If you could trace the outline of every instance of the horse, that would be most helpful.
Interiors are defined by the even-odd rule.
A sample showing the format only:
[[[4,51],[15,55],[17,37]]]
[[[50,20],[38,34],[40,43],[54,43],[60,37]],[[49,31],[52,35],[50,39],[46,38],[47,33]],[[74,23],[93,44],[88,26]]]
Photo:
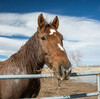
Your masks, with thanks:
[[[69,60],[66,52],[63,46],[63,38],[62,34],[57,31],[59,24],[59,20],[57,16],[56,16],[52,22],[48,23],[43,16],[42,12],[38,17],[38,26],[37,31],[20,49],[19,51],[18,51],[5,61],[0,61],[0,75],[15,75],[34,74],[40,74],[42,69],[45,63],[50,69],[54,70],[54,74],[57,79],[61,80],[65,80],[69,79],[69,77],[71,70],[71,64]],[[0,80],[0,99],[11,99],[24,98],[28,98],[37,97],[38,94],[40,90],[41,85],[40,83],[40,79],[9,79],[5,80]]]

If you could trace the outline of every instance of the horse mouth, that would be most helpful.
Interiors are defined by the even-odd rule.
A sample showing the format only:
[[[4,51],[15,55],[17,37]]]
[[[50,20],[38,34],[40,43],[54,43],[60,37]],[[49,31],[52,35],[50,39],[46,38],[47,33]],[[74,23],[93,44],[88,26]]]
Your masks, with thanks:
[[[65,76],[61,76],[56,72],[54,75],[57,79],[62,81],[65,80],[69,80],[70,76],[66,76],[65,78]]]
[[[59,71],[58,73],[55,69],[54,75],[57,79],[62,81],[65,80],[69,80],[70,76],[71,70],[67,70],[65,69],[61,66],[59,69]]]

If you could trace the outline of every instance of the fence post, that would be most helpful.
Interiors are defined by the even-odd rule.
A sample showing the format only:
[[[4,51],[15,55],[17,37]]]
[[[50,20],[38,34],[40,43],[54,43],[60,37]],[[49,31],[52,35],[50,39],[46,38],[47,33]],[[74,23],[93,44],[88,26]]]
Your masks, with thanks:
[[[98,89],[97,89],[99,94],[98,95],[98,99],[100,99],[100,73],[98,74],[97,75],[97,85]]]

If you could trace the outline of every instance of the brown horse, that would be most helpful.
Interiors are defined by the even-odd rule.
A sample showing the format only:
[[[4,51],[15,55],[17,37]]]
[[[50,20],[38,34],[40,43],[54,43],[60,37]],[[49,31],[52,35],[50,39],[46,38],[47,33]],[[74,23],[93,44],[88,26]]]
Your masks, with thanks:
[[[42,72],[38,72],[43,66],[45,64],[49,66],[49,68],[53,69],[57,78],[61,80],[68,79],[69,74],[71,70],[71,65],[69,61],[66,53],[63,47],[62,40],[63,40],[63,36],[57,31],[57,29],[59,25],[59,21],[57,15],[55,18],[52,23],[50,23],[48,24],[45,20],[42,14],[40,14],[38,18],[38,28],[36,33],[28,40],[24,46],[22,46],[20,50],[5,61],[1,61],[0,64],[0,75],[8,75],[15,74],[13,75],[28,74],[38,74]],[[12,79],[10,80],[0,80],[0,99],[11,99],[31,97],[35,97],[38,95],[40,88],[40,79]]]

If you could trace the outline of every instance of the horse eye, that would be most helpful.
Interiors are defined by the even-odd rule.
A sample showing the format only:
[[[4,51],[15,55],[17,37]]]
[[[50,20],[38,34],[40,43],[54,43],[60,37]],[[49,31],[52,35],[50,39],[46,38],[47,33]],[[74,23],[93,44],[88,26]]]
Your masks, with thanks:
[[[63,44],[63,37],[61,40],[61,44]]]
[[[40,39],[45,40],[46,40],[46,38],[44,36]]]

